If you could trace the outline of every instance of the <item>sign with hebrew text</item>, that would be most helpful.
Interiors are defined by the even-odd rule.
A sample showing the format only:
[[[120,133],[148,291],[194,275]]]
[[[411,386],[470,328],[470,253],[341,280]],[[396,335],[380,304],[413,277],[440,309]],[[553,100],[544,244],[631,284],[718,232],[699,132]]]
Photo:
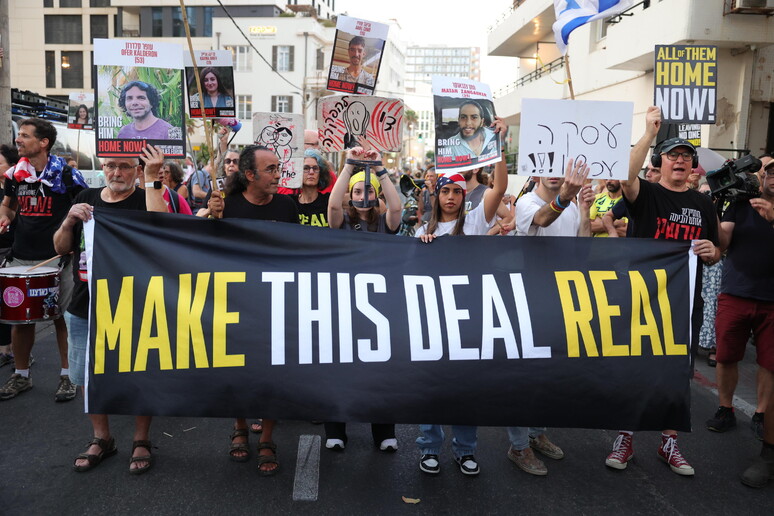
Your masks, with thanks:
[[[381,152],[400,150],[402,141],[402,129],[404,105],[402,100],[370,96],[334,95],[320,99],[318,110],[318,121],[320,146],[324,152],[339,151],[356,147],[373,148]]]
[[[571,159],[584,161],[590,166],[589,179],[627,179],[628,173],[633,110],[633,102],[623,102],[531,99],[523,99],[522,104],[518,173],[527,176],[564,177],[566,163]]]

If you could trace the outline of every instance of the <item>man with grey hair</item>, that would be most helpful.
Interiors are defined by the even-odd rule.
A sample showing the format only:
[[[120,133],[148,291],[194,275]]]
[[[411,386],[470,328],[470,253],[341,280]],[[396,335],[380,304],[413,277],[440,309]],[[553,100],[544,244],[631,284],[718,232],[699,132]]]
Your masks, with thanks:
[[[74,268],[75,284],[72,301],[65,315],[70,332],[68,357],[71,365],[71,378],[74,384],[84,386],[86,374],[85,362],[89,339],[88,329],[89,303],[83,224],[91,219],[94,206],[120,209],[161,212],[167,212],[161,183],[158,179],[158,173],[164,161],[164,154],[156,147],[148,146],[142,151],[145,163],[144,174],[144,191],[135,187],[136,178],[142,178],[143,171],[136,158],[104,158],[102,164],[106,182],[105,187],[86,190],[79,194],[69,212],[54,235],[54,245],[58,254],[65,255],[73,252],[79,261]],[[111,434],[107,414],[88,414],[93,430],[93,438],[86,451],[78,456],[73,465],[73,469],[78,472],[87,471],[95,467],[104,459],[116,453],[115,439]],[[149,440],[150,416],[136,416],[130,473],[137,474],[146,472],[152,466],[151,445]]]

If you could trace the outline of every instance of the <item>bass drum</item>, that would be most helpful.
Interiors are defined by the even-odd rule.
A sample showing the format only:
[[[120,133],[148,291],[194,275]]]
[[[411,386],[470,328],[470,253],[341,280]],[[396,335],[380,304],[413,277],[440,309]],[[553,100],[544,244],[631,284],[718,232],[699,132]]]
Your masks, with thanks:
[[[39,267],[30,271],[30,266],[24,265],[4,268],[0,269],[0,290],[2,297],[0,304],[0,322],[8,324],[28,324],[50,320],[61,315],[58,304],[59,282],[59,269],[52,267]]]

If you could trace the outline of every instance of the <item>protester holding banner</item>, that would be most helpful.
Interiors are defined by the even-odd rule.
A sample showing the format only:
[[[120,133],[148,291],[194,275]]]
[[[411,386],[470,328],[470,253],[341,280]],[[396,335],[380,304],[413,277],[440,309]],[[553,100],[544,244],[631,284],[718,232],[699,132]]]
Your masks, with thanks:
[[[360,147],[356,147],[347,151],[347,162],[343,168],[331,192],[328,204],[328,220],[330,228],[337,229],[395,234],[399,229],[402,209],[397,190],[391,182],[387,170],[381,165],[381,156],[378,151],[372,150],[367,151]],[[397,450],[398,444],[395,434],[395,425],[372,423],[372,434],[374,443],[381,451],[392,452]],[[344,449],[347,443],[346,422],[325,422],[326,448],[339,451]],[[379,163],[370,170],[369,184],[366,186],[366,176],[364,171],[353,174],[355,166],[351,161],[367,160]],[[380,190],[384,192],[387,208],[387,213],[380,213],[378,197]],[[347,184],[350,193],[349,209],[344,213],[343,206],[344,195],[347,191]]]
[[[16,144],[20,158],[19,162],[5,173],[5,197],[0,208],[0,234],[8,231],[12,222],[16,222],[16,231],[12,249],[13,260],[10,265],[35,265],[56,255],[52,243],[53,235],[77,194],[88,187],[79,171],[65,164],[65,160],[49,153],[57,138],[56,128],[48,121],[31,117],[20,122]],[[68,401],[75,398],[76,390],[69,377],[69,366],[67,358],[67,328],[64,320],[61,316],[70,301],[72,286],[69,256],[60,260],[59,286],[56,299],[59,309],[53,317],[61,363],[60,380],[55,397],[56,401]],[[15,371],[0,391],[0,400],[10,399],[32,388],[29,370],[31,351],[35,341],[35,323],[14,325],[12,332],[13,350],[15,357]]]
[[[718,218],[710,198],[688,187],[687,182],[689,176],[698,163],[695,147],[685,139],[671,138],[657,144],[651,158],[651,164],[661,169],[661,177],[658,183],[650,183],[639,178],[638,173],[662,122],[661,110],[653,105],[647,109],[645,133],[631,151],[628,180],[622,183],[624,197],[634,226],[633,237],[690,241],[694,253],[706,264],[712,265],[722,258],[718,246]],[[694,469],[683,457],[677,445],[677,431],[665,429],[662,434],[662,443],[658,450],[659,457],[669,464],[671,471],[681,475],[694,475]],[[621,431],[613,446],[613,450],[606,459],[607,467],[624,470],[633,455],[632,432]],[[702,305],[700,291],[695,293],[692,339],[697,340],[701,323]],[[696,342],[691,342],[691,349],[695,349]]]
[[[209,198],[209,212],[216,218],[242,218],[292,223],[298,223],[299,217],[295,204],[289,196],[277,194],[281,171],[276,153],[267,147],[251,145],[244,148],[239,157],[239,168],[234,174],[234,179],[230,192],[224,200],[219,194]],[[280,466],[276,452],[276,446],[272,440],[276,420],[263,419],[261,436],[258,448],[258,461],[260,473],[265,476],[276,474]],[[237,418],[231,437],[230,458],[240,463],[249,460],[248,434],[248,426],[245,418]]]
[[[302,188],[292,198],[296,203],[299,213],[299,224],[320,227],[328,227],[327,216],[328,203],[330,194],[320,192],[327,189],[330,179],[330,170],[327,162],[317,150],[308,150],[304,151],[303,177]]]
[[[75,284],[72,301],[65,315],[70,330],[69,341],[69,359],[72,365],[71,374],[74,385],[86,386],[86,359],[89,341],[89,292],[86,250],[83,237],[83,223],[91,220],[94,207],[109,207],[115,209],[142,210],[167,212],[161,189],[146,186],[157,180],[160,169],[164,161],[164,154],[157,147],[149,146],[142,149],[146,164],[144,171],[145,192],[135,187],[135,180],[139,177],[143,180],[143,172],[136,158],[104,158],[102,165],[106,180],[106,186],[98,189],[89,189],[78,194],[64,221],[54,235],[53,241],[56,252],[64,256],[73,252],[78,259],[78,266],[72,271]],[[108,414],[90,414],[88,416],[92,425],[94,436],[85,452],[77,457],[73,465],[75,472],[85,472],[99,465],[104,459],[117,453],[115,440],[110,431]],[[135,416],[135,428],[129,470],[132,475],[146,473],[152,466],[151,443],[149,439],[151,416]]]

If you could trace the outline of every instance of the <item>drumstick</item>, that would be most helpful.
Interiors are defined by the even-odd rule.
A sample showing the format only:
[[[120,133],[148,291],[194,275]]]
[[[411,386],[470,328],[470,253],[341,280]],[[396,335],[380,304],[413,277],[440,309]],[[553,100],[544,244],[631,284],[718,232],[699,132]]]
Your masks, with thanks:
[[[57,255],[53,257],[40,263],[33,266],[27,269],[26,272],[29,272],[37,268],[48,264],[57,259],[61,257],[61,255]]]

